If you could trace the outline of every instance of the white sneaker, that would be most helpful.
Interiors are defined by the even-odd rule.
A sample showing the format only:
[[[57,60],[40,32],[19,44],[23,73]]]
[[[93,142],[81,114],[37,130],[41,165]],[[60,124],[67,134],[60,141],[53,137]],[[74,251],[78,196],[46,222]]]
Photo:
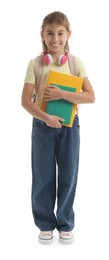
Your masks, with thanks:
[[[53,231],[41,231],[39,235],[39,242],[45,244],[51,244],[53,241]]]
[[[62,243],[67,244],[71,244],[73,241],[73,235],[72,231],[64,232],[66,231],[60,231],[59,234],[59,241]]]

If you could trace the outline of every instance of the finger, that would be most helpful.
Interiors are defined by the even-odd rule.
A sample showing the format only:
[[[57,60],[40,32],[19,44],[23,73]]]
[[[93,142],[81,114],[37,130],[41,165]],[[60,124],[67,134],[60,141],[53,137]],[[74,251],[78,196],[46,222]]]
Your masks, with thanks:
[[[58,120],[57,128],[61,128],[62,126],[62,125]]]
[[[61,122],[64,122],[66,120],[60,117],[57,117],[57,120]]]
[[[56,128],[62,128],[62,125],[60,123],[59,126]]]
[[[51,98],[51,97],[47,95],[42,96],[45,98],[43,99],[50,100]]]
[[[57,86],[53,85],[48,85],[48,88],[55,89],[53,88],[57,88]]]
[[[49,101],[53,100],[51,99],[45,98],[45,101],[49,102]]]
[[[51,89],[49,88],[47,88],[44,93],[48,93],[46,94],[50,93]]]

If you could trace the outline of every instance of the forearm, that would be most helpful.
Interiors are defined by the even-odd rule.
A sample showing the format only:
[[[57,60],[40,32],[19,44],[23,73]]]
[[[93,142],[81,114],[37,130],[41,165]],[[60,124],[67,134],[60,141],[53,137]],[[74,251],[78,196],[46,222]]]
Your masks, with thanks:
[[[34,117],[37,118],[46,123],[47,126],[55,128],[60,128],[62,127],[61,122],[64,122],[64,119],[56,116],[50,115],[42,111],[38,108],[37,107],[36,105],[29,100],[26,100],[22,102],[22,106]]]
[[[48,119],[48,117],[47,113],[44,112],[39,109],[35,104],[36,103],[32,103],[30,100],[26,99],[27,100],[23,100],[22,103],[23,108],[27,110],[26,111],[30,113],[33,117],[37,118],[45,122],[46,123]]]
[[[66,90],[63,90],[55,86],[47,86],[49,87],[45,89],[44,97],[46,101],[56,100],[59,99],[63,99],[75,104],[92,103],[96,102],[95,101],[95,97],[93,89],[88,79],[89,78],[84,78],[84,80],[82,88],[82,92],[70,92]]]
[[[92,103],[94,102],[94,99],[93,94],[92,96],[89,92],[85,91],[76,93],[75,92],[71,92],[62,90],[61,97],[61,98],[73,103],[76,104]]]

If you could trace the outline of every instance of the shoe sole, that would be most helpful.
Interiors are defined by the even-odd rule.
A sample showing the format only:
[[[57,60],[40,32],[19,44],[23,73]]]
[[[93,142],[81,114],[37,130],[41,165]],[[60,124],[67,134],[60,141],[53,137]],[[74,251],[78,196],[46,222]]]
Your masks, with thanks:
[[[73,238],[67,239],[59,237],[59,242],[63,244],[72,244],[74,240]]]

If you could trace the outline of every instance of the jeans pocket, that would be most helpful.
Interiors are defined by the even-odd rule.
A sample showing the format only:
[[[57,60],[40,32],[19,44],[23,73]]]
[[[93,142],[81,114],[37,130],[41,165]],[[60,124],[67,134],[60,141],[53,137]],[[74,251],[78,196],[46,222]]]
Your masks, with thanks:
[[[46,124],[42,121],[38,119],[34,118],[33,119],[32,127],[35,128],[40,128],[44,125]]]
[[[79,128],[80,127],[79,122],[79,118],[77,114],[74,119],[73,126],[75,128]]]

